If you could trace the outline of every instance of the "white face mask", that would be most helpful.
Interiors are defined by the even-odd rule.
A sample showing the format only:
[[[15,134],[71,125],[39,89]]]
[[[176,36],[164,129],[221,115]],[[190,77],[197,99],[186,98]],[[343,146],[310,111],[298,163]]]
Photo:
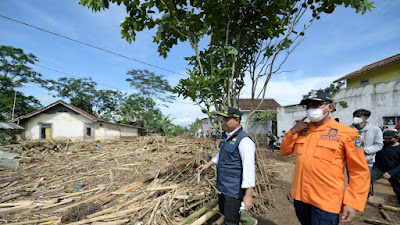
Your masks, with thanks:
[[[356,125],[361,124],[363,121],[364,120],[359,117],[354,117],[353,119],[353,123]]]
[[[325,118],[328,113],[328,112],[325,114],[323,114],[323,110],[327,108],[329,106],[328,104],[325,108],[321,109],[307,109],[306,111],[306,115],[308,119],[312,122],[318,122]]]

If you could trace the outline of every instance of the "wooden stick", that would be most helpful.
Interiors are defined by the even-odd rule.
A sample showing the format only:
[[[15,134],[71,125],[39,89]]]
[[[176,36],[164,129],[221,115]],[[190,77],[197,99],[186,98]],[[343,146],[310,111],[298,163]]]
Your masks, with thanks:
[[[92,192],[104,189],[104,187],[96,187],[98,188],[94,188],[86,191],[78,192],[73,193],[69,194],[59,197],[61,199],[69,198],[72,197],[81,195]]]
[[[156,204],[150,217],[146,224],[151,225],[156,211],[157,211],[157,209],[159,206],[161,202],[162,198],[159,198],[159,199]]]
[[[164,190],[175,189],[178,187],[175,185],[173,186],[157,187],[147,188],[148,191],[159,191]]]
[[[192,214],[188,217],[187,217],[179,224],[181,225],[189,223],[189,222],[198,216],[202,214],[208,210],[209,209],[215,207],[216,204],[217,206],[218,200],[219,199],[216,199],[211,202],[211,203],[204,207]]]
[[[381,221],[368,219],[364,219],[364,222],[371,224],[380,225],[391,225],[390,223]]]
[[[95,213],[91,214],[85,217],[90,218],[92,218],[97,217],[97,216],[106,214],[113,211],[114,210],[118,210],[123,207],[127,206],[137,201],[137,200],[142,198],[145,197],[145,194],[142,194],[118,206],[111,207]]]
[[[102,220],[111,219],[117,217],[124,216],[128,216],[132,213],[137,211],[141,209],[143,207],[137,207],[129,209],[114,213],[102,216],[92,218],[88,219],[87,219],[73,223],[70,223],[70,225],[77,225],[94,222]]]
[[[34,220],[25,221],[21,222],[13,223],[7,223],[7,225],[19,225],[32,224],[45,222],[53,220],[58,220],[62,217],[49,217],[49,218]]]
[[[53,212],[56,213],[63,212],[71,208],[78,206],[80,204],[90,202],[105,196],[109,194],[107,193],[103,193],[101,194],[95,195],[87,199],[76,203],[63,208],[59,209]]]
[[[380,207],[379,210],[379,212],[385,220],[386,220],[390,223],[393,224],[393,221],[390,217],[382,207]]]
[[[118,220],[107,222],[95,222],[91,224],[93,225],[116,225],[128,223],[131,220],[129,219],[120,219],[122,220]]]
[[[213,211],[210,211],[205,214],[191,224],[192,225],[201,225],[210,219],[216,214],[217,214],[219,210],[218,211],[218,206],[215,207],[211,210]]]
[[[56,207],[61,205],[70,203],[71,202],[75,200],[71,198],[72,199],[65,199],[58,203],[51,205],[42,207],[36,210],[34,210],[34,211],[46,209]]]
[[[378,203],[368,202],[366,203],[368,204],[379,208],[380,207],[386,210],[388,210],[396,212],[400,212],[400,208],[399,207],[395,207],[391,206]]]

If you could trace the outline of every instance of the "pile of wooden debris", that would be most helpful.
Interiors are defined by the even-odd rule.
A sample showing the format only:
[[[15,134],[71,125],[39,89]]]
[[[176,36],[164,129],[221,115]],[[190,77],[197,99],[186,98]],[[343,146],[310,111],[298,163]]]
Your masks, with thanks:
[[[54,224],[58,223],[69,224],[182,224],[202,224],[209,219],[218,217],[217,194],[215,187],[215,167],[199,174],[194,171],[199,164],[207,162],[218,150],[215,143],[208,139],[187,137],[153,137],[139,137],[128,141],[84,142],[58,141],[25,142],[21,144],[2,147],[3,151],[18,153],[19,167],[15,169],[9,168],[0,168],[0,223],[15,224]],[[260,214],[274,206],[270,181],[262,162],[261,154],[257,154],[257,186],[254,193],[254,206],[251,213]]]

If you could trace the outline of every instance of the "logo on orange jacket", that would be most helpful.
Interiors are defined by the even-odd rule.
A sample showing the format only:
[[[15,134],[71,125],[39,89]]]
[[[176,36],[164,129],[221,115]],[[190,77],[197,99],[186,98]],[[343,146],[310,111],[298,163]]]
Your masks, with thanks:
[[[323,134],[321,135],[321,139],[332,140],[338,142],[341,140],[339,139],[341,138],[337,137],[338,130],[336,129],[330,129],[328,132],[328,134]]]

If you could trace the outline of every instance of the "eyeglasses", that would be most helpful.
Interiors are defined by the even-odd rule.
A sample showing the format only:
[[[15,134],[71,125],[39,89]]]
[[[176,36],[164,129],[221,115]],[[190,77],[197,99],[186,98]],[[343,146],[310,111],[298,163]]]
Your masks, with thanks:
[[[313,102],[308,102],[306,105],[306,107],[307,109],[312,108],[318,108],[323,105],[325,105],[328,103],[324,102],[320,102],[317,101]]]

